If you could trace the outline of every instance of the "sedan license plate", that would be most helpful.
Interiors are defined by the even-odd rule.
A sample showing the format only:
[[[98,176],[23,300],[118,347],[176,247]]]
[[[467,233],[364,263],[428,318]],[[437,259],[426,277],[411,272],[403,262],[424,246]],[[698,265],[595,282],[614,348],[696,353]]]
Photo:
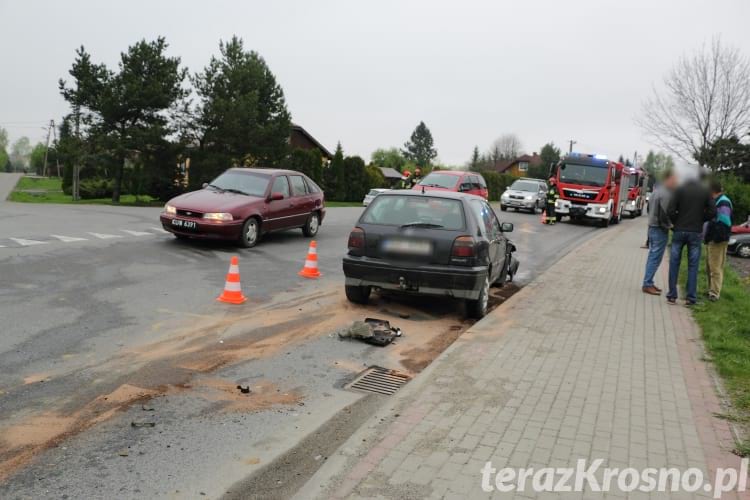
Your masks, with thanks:
[[[194,231],[198,229],[197,223],[193,221],[184,220],[180,219],[173,219],[171,222],[172,226],[183,230]]]
[[[394,253],[425,256],[430,255],[432,248],[430,242],[426,241],[403,240],[399,239],[390,239],[383,242],[383,251],[390,253]]]

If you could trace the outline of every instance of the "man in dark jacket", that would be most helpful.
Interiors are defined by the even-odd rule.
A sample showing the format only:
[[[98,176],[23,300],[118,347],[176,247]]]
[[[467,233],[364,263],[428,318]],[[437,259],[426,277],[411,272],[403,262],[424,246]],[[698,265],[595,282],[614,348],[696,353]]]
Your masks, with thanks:
[[[651,199],[648,208],[648,244],[649,254],[647,260],[642,288],[643,292],[652,295],[660,295],[662,290],[654,284],[654,278],[661,262],[669,239],[669,231],[672,225],[668,216],[669,201],[676,182],[673,172],[669,169],[663,173],[663,181],[657,185],[651,195]]]
[[[691,179],[678,187],[670,201],[668,209],[668,215],[673,225],[672,243],[670,253],[669,276],[669,290],[666,298],[670,304],[675,304],[678,295],[677,290],[677,284],[682,256],[683,248],[687,247],[688,257],[688,269],[686,305],[691,306],[697,303],[697,280],[698,270],[701,254],[703,224],[714,218],[716,211],[715,204],[707,187],[699,179]]]

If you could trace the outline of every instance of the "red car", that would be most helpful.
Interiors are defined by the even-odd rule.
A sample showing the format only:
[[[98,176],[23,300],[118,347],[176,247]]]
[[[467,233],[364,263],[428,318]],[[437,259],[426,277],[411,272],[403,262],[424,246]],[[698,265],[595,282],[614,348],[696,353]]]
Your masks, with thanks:
[[[236,241],[243,247],[254,247],[261,235],[272,231],[301,228],[305,236],[312,237],[317,233],[325,214],[323,191],[310,179],[302,173],[288,170],[240,168],[231,168],[201,189],[175,197],[166,204],[160,218],[163,228],[179,238],[219,239]]]
[[[482,175],[475,172],[455,171],[447,171],[442,170],[432,172],[425,177],[411,189],[418,190],[436,190],[462,192],[476,195],[488,200],[488,191],[486,183]]]

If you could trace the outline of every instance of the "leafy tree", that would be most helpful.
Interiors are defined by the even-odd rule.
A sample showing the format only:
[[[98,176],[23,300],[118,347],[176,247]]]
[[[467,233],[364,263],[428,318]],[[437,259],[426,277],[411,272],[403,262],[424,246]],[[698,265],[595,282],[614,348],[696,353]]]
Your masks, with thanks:
[[[700,152],[700,156],[702,160],[702,164],[708,166],[714,171],[725,171],[730,170],[742,175],[750,181],[750,144],[744,144],[735,136],[731,137],[718,139],[710,144]]]
[[[121,55],[117,73],[112,72],[102,64],[93,64],[84,47],[80,48],[70,73],[74,80],[74,87],[69,87],[65,81],[60,81],[61,93],[76,111],[84,110],[86,123],[90,125],[90,132],[115,159],[111,174],[113,178],[112,202],[119,203],[127,163],[137,164],[136,157],[160,147],[165,147],[166,138],[171,131],[167,114],[188,93],[182,86],[187,70],[180,68],[180,57],[166,57],[167,42],[161,37],[151,42],[142,40],[131,46]]]
[[[8,151],[7,150],[7,148],[9,143],[7,130],[2,127],[0,127],[0,150]]]
[[[553,142],[548,142],[540,150],[540,165],[533,165],[529,167],[529,176],[542,179],[546,179],[549,175],[552,166],[557,164],[559,162],[561,155],[561,150],[555,146]]]
[[[399,149],[395,148],[382,149],[382,148],[374,151],[371,156],[371,164],[378,167],[391,168],[401,172],[408,161]]]
[[[47,148],[45,144],[38,142],[33,148],[30,154],[30,166],[33,171],[38,175],[42,175],[43,173],[45,155],[47,152]]]
[[[420,122],[411,135],[410,140],[404,144],[404,149],[402,152],[405,158],[414,162],[420,167],[426,167],[430,165],[433,160],[437,157],[437,152],[434,146],[433,138],[430,131],[423,121]]]
[[[229,41],[220,43],[220,58],[213,57],[205,69],[192,79],[200,101],[195,111],[195,127],[192,132],[201,149],[219,161],[214,163],[226,163],[223,168],[232,165],[257,166],[264,167],[277,165],[287,158],[291,121],[282,88],[262,57],[254,51],[246,51],[242,40],[234,35]]]
[[[8,167],[12,167],[9,161],[9,157],[7,153],[4,148],[0,148],[0,171],[9,172],[13,171]]]
[[[306,149],[296,148],[291,153],[288,160],[288,168],[302,172],[313,180],[318,184],[323,184],[322,175],[323,175],[322,166],[322,157],[321,153],[317,148],[313,149]]]
[[[344,201],[357,201],[363,199],[369,189],[365,164],[364,160],[358,156],[349,156],[344,159],[344,172],[345,190]]]
[[[16,140],[11,147],[10,156],[10,160],[16,169],[27,169],[29,165],[29,161],[32,148],[29,138],[25,136],[23,136]]]

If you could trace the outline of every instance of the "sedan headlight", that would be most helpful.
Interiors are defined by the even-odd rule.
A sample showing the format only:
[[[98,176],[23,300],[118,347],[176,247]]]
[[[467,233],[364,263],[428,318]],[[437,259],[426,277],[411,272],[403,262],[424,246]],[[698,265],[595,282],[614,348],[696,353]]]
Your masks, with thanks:
[[[533,196],[529,195],[525,197],[525,200],[530,201],[533,199]]]
[[[501,196],[501,198],[506,199],[507,199],[509,195],[508,194],[507,192],[503,192]]]
[[[165,203],[164,210],[167,214],[174,215],[176,214],[176,209],[175,207]]]
[[[737,243],[737,239],[735,238],[730,238],[728,242],[729,245],[733,245]]]
[[[218,221],[232,221],[233,217],[231,213],[205,213],[203,216],[204,219]]]

